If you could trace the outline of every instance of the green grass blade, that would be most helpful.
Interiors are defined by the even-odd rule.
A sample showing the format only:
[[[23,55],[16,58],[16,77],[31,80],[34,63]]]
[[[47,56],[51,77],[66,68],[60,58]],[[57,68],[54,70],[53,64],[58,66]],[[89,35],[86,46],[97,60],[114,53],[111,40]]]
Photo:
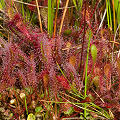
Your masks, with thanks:
[[[74,0],[73,1],[74,4],[77,8],[75,9],[79,11],[83,9],[82,8],[83,0],[78,0],[77,3],[78,1],[78,7],[76,5],[76,1]],[[75,19],[75,25],[76,29],[79,29],[79,23],[80,23],[77,19],[79,18],[78,14],[76,14]],[[74,2],[75,1],[75,4]]]
[[[71,94],[82,99],[84,99],[84,96],[82,94],[78,95],[79,94],[75,94],[72,92],[69,93]],[[80,95],[81,95],[81,96],[80,97]]]
[[[27,114],[28,116],[28,112],[26,99],[26,94],[25,97],[25,106]]]
[[[53,31],[53,25],[54,13],[54,0],[52,0],[52,4],[51,15],[51,35]]]
[[[76,90],[66,77],[64,73],[60,67],[57,61],[56,62],[56,63],[60,70],[63,75],[68,82],[74,92],[77,94],[79,93],[77,90],[77,88]],[[82,94],[79,95],[84,96]]]
[[[0,9],[3,9],[5,7],[5,3],[4,0],[1,0],[0,3]]]
[[[82,10],[82,8],[83,0],[78,0],[78,9],[81,10]]]
[[[58,0],[58,10],[59,10],[60,0]],[[56,0],[56,1],[57,1],[57,0]]]
[[[52,8],[51,7],[51,0],[48,0],[48,33],[52,34],[51,33],[51,24],[52,20],[51,15]]]
[[[75,0],[73,0],[73,3],[76,9],[77,11],[78,9],[78,8]]]
[[[109,18],[109,13],[108,4],[108,0],[106,0],[106,5],[107,15],[108,27],[109,29],[110,25]]]
[[[87,52],[86,65],[85,78],[85,96],[86,98],[87,86],[87,74],[88,62],[89,52],[90,44],[90,40],[92,36],[91,29],[89,33],[89,38],[88,45]]]
[[[23,3],[22,6],[22,15],[24,19],[25,17],[24,12],[25,14]],[[23,2],[23,0],[20,1]]]
[[[116,13],[118,24],[120,24],[120,16],[119,18],[120,14],[120,4],[119,0],[114,0],[114,5]]]
[[[87,89],[87,74],[88,62],[89,52],[90,44],[90,40],[92,36],[91,29],[89,33],[89,38],[87,52],[86,65],[85,78],[85,94],[84,95],[86,99]],[[86,104],[85,104],[84,116],[86,119]]]
[[[89,106],[96,108],[97,108],[98,111],[102,112],[105,117],[110,119],[110,115],[104,110],[100,107],[91,102],[90,101]],[[102,115],[101,112],[100,115]]]
[[[111,15],[112,13],[111,12],[110,1],[108,1],[108,7],[110,20],[110,26],[112,29],[112,19]]]
[[[113,13],[114,25],[114,35],[116,31],[116,18],[114,17],[116,17],[115,13],[115,9],[114,0],[112,0],[113,9]]]

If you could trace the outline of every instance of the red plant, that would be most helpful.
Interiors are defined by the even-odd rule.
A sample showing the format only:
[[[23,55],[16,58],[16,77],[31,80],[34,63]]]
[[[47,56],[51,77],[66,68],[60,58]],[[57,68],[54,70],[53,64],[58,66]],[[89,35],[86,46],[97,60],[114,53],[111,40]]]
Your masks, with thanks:
[[[13,18],[13,20],[9,22],[8,27],[10,27],[11,30],[13,30],[13,28],[18,31],[22,32],[27,38],[31,40],[31,37],[27,29],[27,27],[25,26],[25,24],[23,23],[23,20],[19,14],[15,14],[14,18]],[[12,27],[14,27],[12,28]]]
[[[57,77],[56,78],[59,84],[60,83],[64,89],[70,89],[69,83],[68,82],[65,78],[61,76],[62,77],[59,76]]]
[[[97,33],[98,35],[96,36],[96,32],[97,28],[92,28],[91,19],[96,8],[98,4],[99,0],[98,0],[92,13],[84,5],[82,13],[83,15],[81,19],[84,21],[84,33],[82,34],[83,30],[81,21],[80,26],[81,31],[77,31],[72,28],[72,30],[68,37],[64,33],[62,37],[50,38],[47,33],[39,33],[39,28],[33,28],[23,19],[21,15],[17,13],[9,23],[7,24],[9,29],[13,32],[13,36],[12,34],[9,42],[0,37],[0,43],[2,47],[0,47],[0,92],[11,86],[17,88],[21,90],[26,90],[26,95],[30,96],[27,98],[28,102],[27,103],[31,110],[31,104],[32,100],[36,100],[36,105],[40,104],[44,110],[50,109],[46,105],[45,101],[40,99],[50,100],[56,99],[53,101],[63,101],[63,98],[59,97],[61,93],[57,91],[63,90],[63,94],[68,93],[72,91],[70,84],[75,88],[75,92],[79,92],[84,95],[84,79],[86,63],[87,46],[88,42],[87,33],[90,28],[92,33],[91,44],[95,44],[98,50],[96,62],[93,67],[93,62],[91,54],[89,54],[88,69],[88,82],[87,93],[91,93],[92,99],[88,97],[81,101],[81,103],[88,103],[92,101],[97,105],[107,108],[114,108],[118,110],[119,102],[118,103],[119,98],[120,82],[119,78],[120,76],[120,66],[119,59],[117,59],[117,66],[114,65],[111,59],[111,54],[112,50],[111,44],[109,41],[109,34],[107,31],[103,30]],[[74,107],[74,112],[81,112],[82,110],[70,104],[64,104],[64,107],[60,108],[62,111],[65,106],[66,112],[68,108]],[[58,111],[55,110],[55,115],[53,112],[54,104],[50,102],[50,106],[51,110],[50,113],[52,116],[57,116]],[[25,105],[22,109],[23,111],[19,113],[15,110],[14,114],[22,114],[25,109]],[[30,10],[34,11],[36,7],[27,6]],[[118,73],[115,73],[115,78],[113,74],[115,68]],[[76,96],[75,100],[80,99],[79,96]],[[35,0],[30,3],[35,5]],[[16,96],[18,102],[19,95],[17,95]],[[3,94],[1,98],[5,101]],[[59,116],[64,112],[60,111]],[[117,108],[115,105],[114,101],[117,103]],[[88,26],[85,25],[87,20]],[[83,34],[83,38],[79,36]],[[45,0],[44,4],[48,3]],[[19,109],[22,106],[18,105]],[[55,102],[55,109],[57,104]],[[117,86],[114,91],[115,85]],[[26,88],[29,88],[28,92]],[[58,62],[59,66],[56,64]],[[68,99],[70,98],[66,95]],[[74,98],[71,97],[70,100]],[[16,94],[16,91],[13,92]],[[85,30],[88,29],[88,31]],[[119,82],[119,88],[118,86]]]

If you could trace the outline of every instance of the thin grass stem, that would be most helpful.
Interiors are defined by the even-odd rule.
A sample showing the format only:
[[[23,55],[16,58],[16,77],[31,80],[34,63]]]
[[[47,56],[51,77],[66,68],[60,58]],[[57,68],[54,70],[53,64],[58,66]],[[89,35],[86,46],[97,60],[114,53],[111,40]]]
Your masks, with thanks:
[[[101,22],[97,31],[97,35],[103,23],[106,13],[106,9],[105,8],[104,14],[102,18]]]
[[[85,78],[85,92],[84,95],[86,99],[87,91],[87,81],[88,77],[87,76],[88,62],[89,52],[90,44],[90,40],[92,36],[91,29],[89,33],[89,38],[87,52],[86,65]],[[86,104],[85,104],[84,116],[86,119]]]
[[[61,33],[61,32],[63,24],[63,23],[67,9],[67,8],[69,1],[70,0],[67,0],[66,3],[65,7],[62,18],[60,26],[59,34],[59,38]]]
[[[38,14],[39,21],[40,27],[41,32],[43,32],[42,28],[42,24],[40,15],[40,11],[38,5],[38,0],[36,0],[36,2]]]
[[[26,99],[26,94],[25,97],[25,106],[27,114],[28,116],[28,112]]]
[[[51,33],[51,0],[48,0],[48,33]]]
[[[76,5],[76,0],[73,0],[73,2],[75,6],[76,10],[78,10],[77,3]]]
[[[60,70],[63,75],[68,82],[75,93],[78,94],[78,93],[77,89],[75,89],[68,79],[66,77],[64,73],[60,67],[57,61],[56,62],[56,63]],[[79,95],[84,96],[82,94]]]
[[[16,0],[12,0],[15,2],[19,2],[18,3],[29,5],[31,6],[35,6],[36,8],[37,5],[32,4],[20,1]],[[65,7],[63,7],[59,8],[59,3],[58,5],[58,9],[63,9],[68,8],[66,9],[71,8],[75,8],[75,6]],[[47,8],[49,7],[43,6],[38,5],[40,6],[37,7],[43,8]],[[55,7],[54,9],[56,9]],[[59,1],[60,1],[61,0],[59,0]],[[1,10],[1,9],[0,8],[0,10]]]
[[[115,11],[114,0],[112,0],[113,9],[113,13],[114,25],[114,35],[116,31],[116,22],[115,15]]]

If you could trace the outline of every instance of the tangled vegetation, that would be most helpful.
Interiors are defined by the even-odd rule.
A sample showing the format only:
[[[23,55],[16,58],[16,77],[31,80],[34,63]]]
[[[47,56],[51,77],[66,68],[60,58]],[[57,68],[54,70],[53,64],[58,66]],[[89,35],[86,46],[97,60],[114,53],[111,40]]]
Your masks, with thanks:
[[[1,0],[0,3],[0,119],[3,120],[41,120],[84,119],[114,119],[116,120],[120,118],[120,61],[119,40],[120,12],[119,0],[51,0]]]

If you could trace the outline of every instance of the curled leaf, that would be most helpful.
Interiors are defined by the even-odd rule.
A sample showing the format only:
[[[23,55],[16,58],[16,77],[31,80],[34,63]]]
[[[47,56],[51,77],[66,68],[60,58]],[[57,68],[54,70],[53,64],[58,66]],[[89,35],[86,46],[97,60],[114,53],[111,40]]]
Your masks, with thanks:
[[[110,64],[106,64],[104,67],[104,73],[106,76],[107,77],[108,77],[110,69]]]
[[[92,81],[92,82],[96,87],[97,89],[99,86],[99,76],[95,76]]]
[[[49,78],[49,75],[45,73],[43,77],[44,87],[47,87]]]
[[[101,72],[100,68],[96,67],[94,70],[95,75],[100,75],[101,73]]]
[[[73,66],[75,66],[76,62],[76,60],[75,56],[70,56],[69,61],[69,63]]]

